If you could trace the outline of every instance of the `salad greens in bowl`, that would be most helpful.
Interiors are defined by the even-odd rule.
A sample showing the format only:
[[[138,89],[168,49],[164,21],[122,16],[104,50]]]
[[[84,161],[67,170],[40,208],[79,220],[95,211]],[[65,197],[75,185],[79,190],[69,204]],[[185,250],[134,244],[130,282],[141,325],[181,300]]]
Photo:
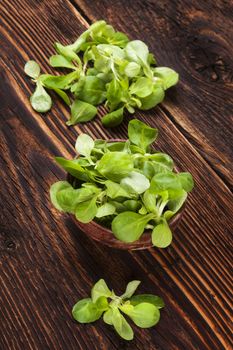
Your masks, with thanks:
[[[181,212],[188,194],[194,186],[192,175],[187,172],[178,172],[171,157],[164,153],[152,150],[151,145],[156,139],[158,135],[158,130],[150,127],[138,120],[134,119],[129,122],[128,129],[128,140],[109,141],[97,139],[93,140],[88,134],[82,134],[78,136],[75,146],[78,156],[72,160],[68,160],[62,157],[56,157],[56,161],[69,173],[67,181],[60,181],[53,184],[50,190],[51,201],[58,210],[75,215],[79,227],[94,239],[113,247],[124,249],[141,249],[153,246],[165,248],[172,243],[172,232],[181,217]]]

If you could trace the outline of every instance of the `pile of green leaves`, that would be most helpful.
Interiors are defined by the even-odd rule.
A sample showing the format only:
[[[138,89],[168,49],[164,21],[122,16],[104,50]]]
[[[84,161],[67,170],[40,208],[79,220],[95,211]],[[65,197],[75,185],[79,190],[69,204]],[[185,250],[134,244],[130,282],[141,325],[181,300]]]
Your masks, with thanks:
[[[108,142],[104,140],[94,140],[86,134],[81,134],[77,139],[75,147],[79,157],[72,160],[67,160],[62,157],[57,157],[56,161],[73,177],[73,182],[63,181],[57,182],[51,186],[50,193],[52,203],[58,210],[74,214],[80,222],[87,223],[94,220],[107,227],[111,227],[114,236],[121,241],[129,243],[138,240],[146,229],[152,230],[152,245],[162,248],[168,247],[172,240],[172,234],[168,222],[181,208],[186,200],[187,194],[193,187],[193,180],[191,174],[184,172],[178,173],[174,171],[173,161],[169,155],[159,152],[152,152],[150,146],[157,137],[158,131],[135,119],[129,122],[128,131],[129,140],[120,142]]]
[[[104,322],[114,327],[115,331],[125,340],[132,340],[134,336],[134,333],[131,327],[123,315],[124,314],[136,324],[139,328],[148,328],[152,327],[158,323],[160,318],[160,313],[159,309],[164,307],[164,302],[160,297],[148,294],[144,294],[133,296],[141,281],[133,281],[128,284],[125,293],[120,296],[116,296],[115,292],[110,290],[103,279],[100,279],[94,286],[91,291],[91,298],[86,298],[79,301],[74,305],[72,312],[74,319],[81,323],[90,323],[99,319],[103,315]]]
[[[61,75],[41,74],[39,65],[34,61],[28,61],[25,66],[25,72],[36,84],[36,89],[30,99],[32,107],[37,111],[42,113],[50,110],[52,103],[51,98],[45,89],[55,91],[71,109],[71,117],[66,125],[73,125],[79,122],[86,122],[92,120],[97,113],[97,106],[105,102],[108,112],[101,120],[106,127],[111,127],[121,124],[125,108],[130,113],[134,113],[136,107],[144,111],[155,106],[163,100],[165,95],[165,90],[176,84],[179,77],[175,71],[166,67],[157,67],[155,59],[145,43],[139,40],[130,41],[126,35],[120,32],[116,32],[113,27],[109,25],[104,21],[98,21],[89,27],[72,45],[64,46],[59,43],[54,44],[57,54],[50,57],[49,62],[52,67],[66,69],[66,74]]]

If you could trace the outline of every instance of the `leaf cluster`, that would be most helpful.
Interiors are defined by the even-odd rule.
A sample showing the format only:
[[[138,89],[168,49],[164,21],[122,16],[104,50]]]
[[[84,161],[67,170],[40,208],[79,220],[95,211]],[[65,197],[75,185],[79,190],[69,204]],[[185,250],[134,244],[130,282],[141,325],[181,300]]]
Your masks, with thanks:
[[[77,220],[84,223],[94,220],[107,227],[111,228],[114,235],[117,239],[127,243],[133,242],[139,239],[145,230],[152,230],[152,242],[155,247],[165,248],[172,242],[172,233],[169,227],[169,221],[182,207],[187,197],[187,193],[193,189],[193,180],[191,174],[184,172],[175,172],[173,161],[170,156],[164,153],[151,151],[151,143],[156,140],[158,131],[135,119],[129,122],[128,129],[129,140],[120,142],[108,142],[104,140],[94,140],[86,134],[79,135],[75,145],[78,157],[72,160],[68,160],[58,156],[56,160],[73,178],[72,184],[66,181],[59,181],[52,185],[50,190],[51,200],[53,204],[58,210],[74,214]]]
[[[24,71],[36,84],[36,89],[30,99],[32,107],[39,112],[47,112],[52,107],[52,100],[46,90],[51,90],[58,94],[71,109],[71,117],[66,125],[73,125],[80,122],[86,122],[92,120],[97,113],[97,106],[104,103],[107,108],[108,112],[102,119],[103,126],[114,127],[122,122],[125,109],[130,113],[135,113],[135,108],[146,110],[155,106],[163,100],[165,95],[165,90],[176,84],[179,77],[175,71],[166,67],[157,67],[156,60],[145,43],[139,40],[130,41],[125,34],[114,30],[112,26],[101,20],[91,25],[73,44],[64,46],[59,43],[55,43],[56,54],[50,57],[49,62],[52,67],[66,70],[66,74],[59,75],[41,74],[39,65],[34,61],[28,61],[25,66]]]
[[[100,319],[103,315],[103,321],[107,324],[113,326],[119,336],[126,340],[132,340],[134,336],[133,330],[124,315],[132,321],[140,328],[148,328],[152,327],[158,323],[160,318],[160,309],[164,307],[164,302],[160,297],[149,294],[133,295],[141,282],[136,280],[128,283],[126,290],[121,296],[117,296],[114,292],[109,289],[106,283],[103,279],[100,279],[93,287],[91,291],[91,297],[80,300],[74,306],[72,312],[74,319],[81,323],[90,323]]]

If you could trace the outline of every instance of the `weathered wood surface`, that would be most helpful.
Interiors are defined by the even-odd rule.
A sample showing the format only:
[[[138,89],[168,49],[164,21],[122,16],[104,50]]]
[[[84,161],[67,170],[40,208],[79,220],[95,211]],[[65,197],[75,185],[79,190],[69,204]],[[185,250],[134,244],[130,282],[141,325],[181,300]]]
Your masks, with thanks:
[[[216,172],[229,184],[233,184],[232,171],[233,145],[233,64],[232,60],[233,50],[232,44],[233,30],[232,22],[233,12],[233,2],[221,0],[213,1],[184,0],[172,1],[151,0],[147,1],[135,0],[126,1],[122,0],[110,1],[74,0],[80,8],[87,19],[93,21],[102,17],[107,19],[120,30],[125,31],[132,38],[138,38],[147,42],[150,48],[155,55],[159,64],[172,67],[180,73],[180,82],[175,91],[170,92],[163,106],[173,122]]]
[[[205,350],[232,349],[233,345],[231,332],[232,308],[232,197],[229,187],[232,182],[231,149],[232,125],[229,118],[232,108],[232,44],[231,6],[229,1],[175,1],[84,1],[52,0],[48,1],[22,0],[18,2],[3,0],[0,4],[0,94],[1,134],[0,138],[1,200],[0,206],[1,238],[0,244],[1,266],[1,307],[0,348],[4,350],[112,349]],[[55,41],[72,42],[90,22],[101,18],[105,19],[134,38],[142,39],[147,42],[161,64],[171,66],[180,72],[181,80],[178,86],[170,91],[164,103],[159,107],[146,113],[138,113],[137,117],[160,129],[158,146],[171,155],[181,169],[190,171],[195,178],[196,186],[189,199],[182,223],[174,236],[174,243],[169,249],[127,253],[107,248],[90,240],[78,230],[74,220],[68,216],[62,215],[51,206],[48,195],[49,186],[58,179],[63,179],[65,175],[52,160],[54,155],[74,156],[72,145],[80,130],[87,132],[96,137],[126,137],[127,122],[112,131],[103,129],[98,118],[95,122],[68,129],[64,124],[70,112],[57,100],[51,112],[44,116],[33,112],[27,100],[32,90],[31,82],[24,76],[23,67],[26,60],[33,57],[48,71],[47,57],[53,52],[52,46]],[[118,291],[131,279],[143,280],[139,292],[151,292],[162,296],[166,303],[160,322],[154,329],[145,330],[135,329],[135,339],[128,343],[118,338],[112,330],[100,321],[92,325],[80,325],[73,321],[70,312],[76,300],[88,294],[92,284],[101,277],[105,278],[109,285]]]

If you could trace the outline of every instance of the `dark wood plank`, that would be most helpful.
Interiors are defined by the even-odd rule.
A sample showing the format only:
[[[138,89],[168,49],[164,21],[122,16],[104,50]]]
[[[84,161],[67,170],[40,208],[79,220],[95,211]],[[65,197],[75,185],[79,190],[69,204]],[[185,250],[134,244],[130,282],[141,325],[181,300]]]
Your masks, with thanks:
[[[233,67],[232,60],[233,50],[231,45],[233,34],[232,20],[233,10],[233,1],[218,0],[214,2],[210,0],[205,1],[189,0],[168,1],[160,0],[132,0],[126,1],[122,0],[110,1],[73,0],[83,12],[92,21],[102,18],[108,21],[117,28],[125,32],[133,39],[140,39],[146,42],[156,57],[159,65],[172,67],[180,73],[180,83],[176,88],[168,92],[163,108],[186,137],[202,155],[212,167],[229,185],[233,185],[232,171],[233,145],[233,120],[232,116],[233,104]],[[152,118],[156,115],[151,110],[150,114]]]
[[[165,251],[155,250],[128,253],[106,248],[87,239],[83,233],[79,232],[73,218],[60,214],[51,206],[48,195],[49,186],[58,179],[64,178],[65,174],[54,164],[53,155],[73,156],[72,146],[79,131],[85,131],[96,137],[126,136],[127,119],[123,125],[112,131],[102,129],[99,118],[93,123],[68,129],[64,122],[68,117],[69,111],[58,101],[49,115],[41,116],[31,110],[28,99],[32,86],[23,73],[24,62],[29,58],[37,59],[45,69],[49,69],[46,59],[52,52],[52,43],[57,40],[69,43],[84,29],[86,22],[69,2],[55,0],[42,2],[23,0],[17,6],[9,0],[0,5],[1,17],[0,41],[3,45],[0,54],[1,76],[0,82],[1,112],[1,132],[0,159],[2,199],[0,204],[1,236],[0,250],[1,258],[1,308],[2,322],[0,342],[1,349],[57,349],[147,349],[178,350],[231,349],[232,342],[230,325],[232,305],[232,278],[230,270],[232,260],[231,221],[231,194],[228,188],[198,151],[197,147],[187,140],[187,136],[163,109],[157,109],[152,113],[138,114],[141,119],[159,128],[160,132],[159,147],[173,156],[179,168],[192,172],[196,181],[196,187],[189,199],[185,216],[180,228],[176,231],[173,245]],[[140,292],[150,292],[163,296],[166,303],[159,326],[148,330],[135,329],[135,341],[128,343],[120,340],[111,329],[101,322],[86,326],[75,323],[70,315],[71,307],[76,301],[89,293],[92,284],[102,276],[118,293],[130,279],[139,279],[143,281]],[[132,36],[135,28],[132,24]]]

